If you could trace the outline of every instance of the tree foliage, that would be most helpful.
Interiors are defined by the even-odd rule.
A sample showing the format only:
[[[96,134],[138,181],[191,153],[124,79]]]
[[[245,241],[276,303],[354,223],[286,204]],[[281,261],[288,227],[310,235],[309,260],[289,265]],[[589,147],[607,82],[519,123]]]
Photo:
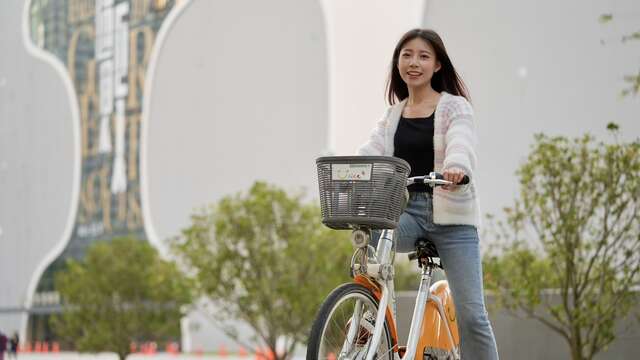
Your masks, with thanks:
[[[629,143],[598,143],[589,135],[572,140],[566,138],[537,135],[528,159],[518,172],[520,183],[520,196],[513,207],[505,209],[505,220],[494,223],[495,234],[503,241],[502,254],[496,252],[485,258],[485,280],[487,287],[495,292],[500,304],[510,310],[537,319],[562,336],[570,346],[573,359],[590,359],[613,341],[618,320],[626,316],[638,299],[635,289],[640,279],[640,140]],[[610,124],[608,128],[615,136],[617,128],[616,124]]]
[[[404,259],[398,259],[399,254],[396,254],[396,257],[394,265],[394,287],[395,291],[414,291],[418,290],[419,285],[420,273],[418,268],[416,262],[402,261]]]
[[[99,242],[91,246],[85,258],[80,261],[69,261],[65,270],[55,275],[55,287],[59,290],[65,311],[51,319],[56,332],[79,351],[114,351],[123,360],[130,351],[131,341],[173,341],[180,338],[180,320],[183,315],[183,306],[191,302],[191,286],[173,263],[161,259],[155,249],[148,242],[130,238],[117,238],[110,241]]]
[[[622,96],[633,95],[638,95],[640,92],[640,67],[639,65],[637,72],[632,74],[626,75],[624,77],[624,82],[626,83],[626,87],[621,92]],[[626,43],[636,41],[640,41],[640,28],[639,30],[628,33],[621,36],[620,40],[622,43]],[[614,20],[614,14],[602,14],[599,19],[600,22],[604,24],[608,23]]]
[[[195,276],[201,294],[214,304],[216,311],[210,314],[220,323],[230,336],[239,341],[236,330],[229,324],[229,320],[241,320],[252,328],[257,338],[252,346],[267,346],[277,357],[282,359],[290,357],[296,345],[305,342],[312,322],[320,303],[334,287],[348,279],[348,267],[351,251],[348,233],[329,230],[320,223],[319,208],[314,204],[303,204],[301,195],[289,195],[283,189],[257,181],[246,194],[238,194],[221,199],[216,205],[194,214],[191,219],[191,224],[173,244],[174,251]],[[276,352],[277,339],[285,339],[284,352]]]

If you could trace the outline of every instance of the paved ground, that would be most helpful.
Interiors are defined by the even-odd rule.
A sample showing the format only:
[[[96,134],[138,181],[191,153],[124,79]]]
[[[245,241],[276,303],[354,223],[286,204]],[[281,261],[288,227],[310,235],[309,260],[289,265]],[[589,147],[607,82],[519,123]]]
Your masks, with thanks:
[[[23,353],[18,355],[18,360],[119,360],[116,354],[107,353],[93,354],[82,354],[66,352],[61,352],[59,353],[50,353],[46,354],[30,353]],[[157,354],[153,355],[137,354],[132,354],[127,357],[127,360],[245,360],[254,359],[253,355],[245,357],[240,357],[230,356],[224,357],[209,355],[189,355]]]

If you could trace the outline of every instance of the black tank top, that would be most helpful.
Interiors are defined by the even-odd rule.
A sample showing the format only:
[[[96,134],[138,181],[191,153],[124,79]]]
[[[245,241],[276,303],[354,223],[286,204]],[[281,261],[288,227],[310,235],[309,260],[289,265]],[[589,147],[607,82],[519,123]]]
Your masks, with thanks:
[[[419,176],[428,174],[433,171],[434,163],[434,147],[433,143],[434,127],[434,113],[428,117],[420,118],[409,118],[401,117],[396,131],[394,137],[394,156],[402,159],[406,161],[410,164],[411,168],[410,176]],[[408,187],[409,192],[432,192],[432,187],[422,184],[413,184]]]

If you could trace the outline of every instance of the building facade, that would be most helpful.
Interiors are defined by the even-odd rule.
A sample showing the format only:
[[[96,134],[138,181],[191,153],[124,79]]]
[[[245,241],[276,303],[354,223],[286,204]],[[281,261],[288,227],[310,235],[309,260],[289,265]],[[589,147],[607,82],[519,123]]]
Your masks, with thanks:
[[[607,141],[605,127],[610,120],[621,124],[623,140],[640,135],[638,97],[619,97],[625,75],[637,72],[638,49],[620,41],[621,36],[637,30],[639,6],[636,1],[556,1],[519,2],[495,0],[481,2],[424,0],[393,1],[379,0],[248,0],[226,1],[188,0],[12,0],[0,2],[0,228],[0,331],[20,331],[24,339],[45,339],[51,335],[46,318],[61,307],[51,279],[67,258],[81,258],[91,242],[126,235],[149,241],[164,251],[163,243],[187,225],[192,211],[229,194],[247,189],[255,179],[266,180],[290,189],[306,188],[310,198],[316,197],[314,158],[322,154],[352,154],[384,111],[384,85],[393,47],[403,32],[417,25],[436,29],[443,37],[452,60],[470,88],[480,143],[478,179],[483,212],[497,214],[517,196],[517,180],[513,174],[526,155],[535,132],[573,136],[589,132]],[[216,348],[211,336],[193,329],[192,342]],[[192,315],[193,328],[206,328],[201,314]],[[611,24],[598,23],[600,14],[615,14]]]

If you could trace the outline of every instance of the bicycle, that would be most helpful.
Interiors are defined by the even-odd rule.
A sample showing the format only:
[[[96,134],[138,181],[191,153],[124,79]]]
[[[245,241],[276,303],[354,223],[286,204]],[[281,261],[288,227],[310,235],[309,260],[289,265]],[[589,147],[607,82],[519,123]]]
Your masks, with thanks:
[[[415,359],[460,359],[460,345],[453,299],[446,279],[431,284],[433,271],[441,266],[435,245],[427,239],[419,239],[416,243],[416,251],[409,253],[409,260],[417,260],[421,271],[420,281],[406,346],[399,346],[396,322],[396,301],[393,282],[395,253],[393,237],[400,216],[408,200],[406,186],[418,183],[428,184],[433,187],[453,184],[443,179],[442,175],[433,172],[428,175],[408,178],[410,167],[403,159],[384,156],[336,156],[317,158],[318,177],[323,224],[333,229],[352,230],[351,240],[355,250],[351,260],[350,271],[353,282],[340,285],[330,293],[321,306],[312,326],[307,351],[307,360],[325,359],[330,360]],[[369,245],[372,230],[383,230],[376,249]],[[468,183],[469,179],[466,175],[460,185]]]

